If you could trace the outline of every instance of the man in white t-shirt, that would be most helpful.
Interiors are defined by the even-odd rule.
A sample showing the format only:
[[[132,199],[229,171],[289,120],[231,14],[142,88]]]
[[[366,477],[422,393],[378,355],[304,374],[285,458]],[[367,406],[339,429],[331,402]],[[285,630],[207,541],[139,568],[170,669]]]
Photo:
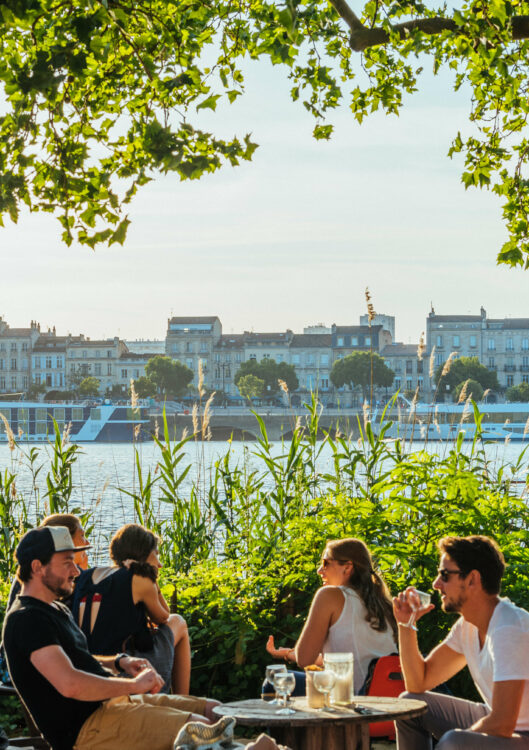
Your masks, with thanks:
[[[502,552],[492,539],[481,536],[445,537],[438,544],[441,555],[439,570],[433,585],[440,592],[443,610],[461,615],[445,639],[425,659],[419,652],[416,629],[410,622],[410,618],[419,601],[414,589],[407,589],[394,599],[394,612],[399,628],[399,650],[407,692],[404,696],[424,700],[428,705],[428,711],[419,718],[397,721],[397,747],[401,750],[431,750],[433,739],[439,740],[435,750],[529,750],[529,613],[499,595],[505,564]],[[467,665],[484,702],[477,703],[429,691],[453,676]],[[416,609],[416,620],[432,610],[432,604]]]

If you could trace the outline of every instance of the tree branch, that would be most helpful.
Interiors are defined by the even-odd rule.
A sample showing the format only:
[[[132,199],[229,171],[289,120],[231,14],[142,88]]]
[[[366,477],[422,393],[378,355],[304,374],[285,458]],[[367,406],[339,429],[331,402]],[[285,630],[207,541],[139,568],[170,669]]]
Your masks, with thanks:
[[[346,0],[330,0],[332,5],[340,16],[347,24],[351,30],[350,39],[351,50],[360,52],[370,47],[385,44],[389,41],[389,35],[386,29],[379,27],[369,28],[364,25],[349,6]],[[404,40],[412,31],[419,31],[427,35],[435,35],[447,31],[464,33],[463,27],[458,26],[452,19],[441,17],[416,19],[393,25],[391,30]],[[529,15],[515,16],[511,19],[512,33],[513,40],[529,39]]]

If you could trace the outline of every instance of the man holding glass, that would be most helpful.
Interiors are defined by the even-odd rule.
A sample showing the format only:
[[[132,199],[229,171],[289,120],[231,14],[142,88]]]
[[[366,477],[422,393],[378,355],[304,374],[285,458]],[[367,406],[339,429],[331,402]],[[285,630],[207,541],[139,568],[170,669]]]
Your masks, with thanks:
[[[403,697],[416,698],[427,702],[428,712],[415,719],[396,721],[398,750],[430,750],[434,739],[438,740],[437,750],[529,750],[529,613],[499,595],[505,564],[502,552],[492,539],[482,536],[446,537],[437,544],[441,555],[438,575],[433,584],[441,596],[442,607],[445,612],[456,612],[461,615],[446,638],[425,658],[420,654],[414,622],[435,608],[431,604],[421,605],[417,592],[409,588],[394,599],[394,612],[399,628],[399,650],[407,692]],[[430,691],[453,676],[466,665],[469,669],[484,703],[477,703]]]

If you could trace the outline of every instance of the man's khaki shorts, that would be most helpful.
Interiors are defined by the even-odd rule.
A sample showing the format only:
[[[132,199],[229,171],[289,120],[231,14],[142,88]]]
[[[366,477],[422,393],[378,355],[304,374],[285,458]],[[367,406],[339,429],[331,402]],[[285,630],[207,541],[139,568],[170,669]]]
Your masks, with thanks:
[[[74,750],[172,750],[174,740],[179,730],[190,718],[190,714],[204,714],[206,699],[188,696],[158,694],[156,695],[143,695],[123,696],[108,700],[101,706],[84,722],[74,746]]]

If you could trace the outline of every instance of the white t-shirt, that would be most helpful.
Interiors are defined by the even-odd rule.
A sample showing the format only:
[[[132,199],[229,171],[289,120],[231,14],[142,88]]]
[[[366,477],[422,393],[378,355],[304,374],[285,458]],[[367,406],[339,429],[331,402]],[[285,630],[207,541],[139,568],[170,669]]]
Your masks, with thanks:
[[[339,618],[329,629],[322,651],[322,653],[353,652],[353,673],[354,691],[356,695],[365,682],[369,665],[372,659],[388,655],[397,651],[392,629],[389,623],[386,630],[382,632],[373,629],[366,619],[367,610],[360,596],[351,588],[344,586],[339,586],[345,598],[344,606]]]
[[[453,650],[464,655],[473,679],[485,703],[490,709],[492,703],[493,683],[511,680],[526,680],[516,730],[529,732],[529,613],[514,605],[508,598],[501,598],[491,617],[483,646],[480,650],[478,628],[462,618],[457,621],[443,642]]]

